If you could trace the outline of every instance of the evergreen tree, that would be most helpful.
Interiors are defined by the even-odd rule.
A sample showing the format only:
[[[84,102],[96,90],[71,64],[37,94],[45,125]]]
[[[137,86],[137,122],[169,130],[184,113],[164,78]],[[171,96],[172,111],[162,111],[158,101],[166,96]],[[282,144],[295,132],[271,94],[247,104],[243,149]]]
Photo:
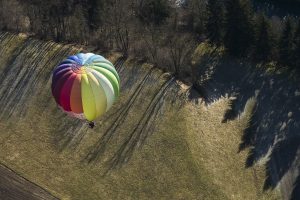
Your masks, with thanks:
[[[208,18],[206,23],[206,27],[207,37],[208,37],[210,42],[215,44],[219,46],[222,42],[223,38],[223,20],[224,16],[223,9],[223,5],[221,1],[219,0],[208,0],[207,9]]]
[[[300,20],[299,20],[294,37],[294,42],[293,57],[293,61],[295,66],[298,71],[300,71]]]
[[[292,57],[293,51],[293,30],[292,23],[290,18],[287,18],[279,43],[279,62],[283,65],[291,67],[292,65],[293,55]]]
[[[270,60],[272,54],[274,41],[272,35],[270,27],[270,25],[267,18],[262,14],[258,17],[257,22],[256,38],[255,41],[253,55],[255,60],[260,62],[261,61],[266,61]]]
[[[252,10],[250,4],[247,0],[243,1],[237,0],[228,0],[226,4],[225,27],[225,32],[224,43],[225,47],[230,55],[241,57],[239,56],[245,56],[248,52],[250,48],[253,41],[254,35],[252,20]]]
[[[138,17],[142,22],[148,25],[150,24],[159,25],[167,19],[170,15],[170,9],[171,11],[170,2],[167,0],[150,0],[148,1],[141,1],[140,3],[137,11]]]

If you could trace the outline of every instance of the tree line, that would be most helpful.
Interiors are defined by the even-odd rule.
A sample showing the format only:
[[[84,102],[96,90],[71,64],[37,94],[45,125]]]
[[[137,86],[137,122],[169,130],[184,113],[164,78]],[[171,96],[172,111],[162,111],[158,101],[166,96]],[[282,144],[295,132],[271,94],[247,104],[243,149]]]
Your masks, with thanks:
[[[296,69],[300,71],[300,20],[287,16],[282,20],[274,18],[268,18],[261,12],[254,12],[250,1],[231,0],[225,1],[208,0],[207,8],[208,14],[208,19],[206,23],[206,34],[210,43],[219,46],[223,45],[227,51],[229,55],[240,58],[245,56],[255,62],[260,62],[265,63],[273,61],[278,62],[277,67],[287,67],[290,69]]]
[[[207,40],[213,46],[225,48],[228,55],[238,58],[246,58],[252,61],[264,63],[275,61],[281,66],[287,66],[292,69],[300,69],[300,23],[290,17],[283,19],[267,17],[262,13],[253,10],[251,2],[247,0],[189,0],[185,1],[167,0],[70,0],[66,1],[58,0],[0,0],[0,27],[3,31],[26,32],[42,39],[49,39],[59,42],[73,42],[95,46],[102,50],[109,50],[116,49],[122,52],[125,56],[130,55],[137,57],[142,61],[150,61],[165,70],[174,72],[175,76],[184,77],[191,73],[190,66],[190,57],[197,44]]]

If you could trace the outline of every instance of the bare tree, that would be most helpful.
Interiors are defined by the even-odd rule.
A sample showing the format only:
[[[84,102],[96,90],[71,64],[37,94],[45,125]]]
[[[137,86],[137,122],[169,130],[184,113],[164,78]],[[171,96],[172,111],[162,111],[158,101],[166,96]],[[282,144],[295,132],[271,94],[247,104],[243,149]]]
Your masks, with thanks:
[[[8,1],[0,1],[0,12],[1,28],[4,29],[12,31],[17,31],[17,32],[21,31],[25,31],[26,27],[25,20],[25,16],[22,14],[24,13],[22,7],[18,1],[16,0],[12,0]]]
[[[130,23],[132,20],[131,11],[132,9],[128,3],[128,1],[122,0],[114,0],[108,4],[108,7],[106,16],[106,27],[112,32],[110,32],[115,42],[117,49],[118,49],[125,55],[123,56],[128,56],[128,54],[130,46]],[[115,14],[110,14],[113,13]]]
[[[160,28],[153,25],[152,25],[148,27],[145,27],[145,33],[143,38],[142,36],[142,38],[146,44],[147,45],[147,49],[150,56],[151,61],[155,64],[157,65],[158,59],[158,49],[160,45],[161,41],[160,34],[161,34],[161,30]]]
[[[187,34],[176,34],[168,40],[169,48],[169,52],[173,68],[176,76],[180,76],[178,75],[183,71],[187,71],[190,69],[184,69],[185,66],[187,68],[190,64],[190,56],[194,50],[196,46],[192,36]]]

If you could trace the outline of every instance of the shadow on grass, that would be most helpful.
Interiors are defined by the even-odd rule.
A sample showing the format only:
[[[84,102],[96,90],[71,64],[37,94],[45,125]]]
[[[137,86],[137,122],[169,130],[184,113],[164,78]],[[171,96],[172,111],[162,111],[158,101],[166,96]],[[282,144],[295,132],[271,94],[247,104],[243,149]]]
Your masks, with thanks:
[[[293,192],[292,192],[291,196],[291,200],[299,200],[300,198],[300,176],[299,174],[294,184]],[[298,168],[298,171],[300,171],[300,168]]]
[[[296,81],[290,80],[287,74],[267,74],[263,68],[256,68],[250,64],[246,64],[228,59],[222,59],[215,66],[214,73],[205,81],[196,87],[207,104],[213,103],[223,97],[232,98],[229,104],[229,108],[225,113],[222,122],[225,123],[236,118],[243,113],[246,103],[250,98],[255,96],[256,100],[255,108],[247,127],[244,131],[238,151],[239,152],[247,148],[251,148],[244,166],[251,167],[259,160],[267,156],[270,160],[266,163],[267,175],[267,179],[264,186],[264,189],[274,188],[281,181],[286,173],[290,170],[294,171],[296,169],[290,165],[300,166],[300,162],[296,159],[299,153],[300,141],[299,125],[300,115],[300,88]],[[210,67],[202,63],[199,63],[201,69]]]
[[[270,158],[266,164],[267,174],[268,176],[265,182],[264,187],[265,190],[270,189],[274,189],[277,185],[278,183],[286,173],[292,166],[295,159],[296,159],[300,144],[300,136],[294,136],[283,140],[278,142],[277,143],[273,149],[272,154],[271,152]]]
[[[76,149],[86,134],[89,128],[86,122],[81,121],[83,120],[76,119],[74,120],[67,120],[67,124],[63,123],[59,123],[59,124],[56,128],[55,126],[55,131],[52,131],[55,133],[54,142],[57,146],[59,151],[61,152],[66,149],[72,149],[72,150]]]
[[[122,83],[123,92],[129,88],[133,91],[124,104],[120,108],[116,114],[111,118],[106,129],[103,134],[94,145],[89,148],[88,152],[82,162],[92,163],[96,164],[102,161],[107,168],[104,175],[128,162],[137,148],[142,146],[148,137],[152,133],[156,126],[156,121],[159,115],[163,112],[162,108],[167,98],[169,103],[172,104],[175,102],[174,98],[169,98],[175,96],[178,92],[175,86],[174,77],[171,77],[158,73],[155,68],[149,67],[146,72],[145,70],[140,74],[134,69],[132,69],[132,76],[140,76],[137,85],[137,80],[133,80],[130,78]],[[115,140],[116,133],[122,132],[123,128],[128,128],[128,113],[135,109],[137,102],[140,109],[137,114],[138,118],[131,126],[133,126],[128,133],[124,134],[120,137],[124,137],[116,147],[116,149],[110,147]],[[157,79],[159,79],[164,76],[165,82],[159,85]],[[143,102],[143,98],[148,98],[150,101],[141,105],[139,102]],[[146,91],[150,91],[154,89],[156,90],[144,97],[143,96]],[[129,69],[123,77],[130,75],[131,73]],[[116,69],[120,70],[120,66]]]
[[[123,143],[114,154],[112,158],[108,162],[109,167],[107,171],[108,172],[113,169],[120,167],[130,159],[135,149],[140,146],[143,145],[148,136],[152,133],[155,125],[154,121],[155,121],[161,108],[163,104],[165,95],[166,95],[167,91],[172,84],[175,78],[171,78],[171,79],[165,82],[157,93],[153,98],[144,113],[144,114],[130,134],[127,137]]]
[[[127,102],[125,104],[119,111],[115,118],[111,124],[107,129],[104,134],[99,140],[91,149],[87,155],[85,159],[88,163],[98,160],[100,156],[102,156],[106,149],[106,147],[110,140],[111,140],[117,129],[124,121],[127,114],[130,109],[132,108],[133,104],[139,95],[145,84],[149,78],[153,70],[153,68],[148,71],[148,72],[134,91],[134,93],[129,97]]]

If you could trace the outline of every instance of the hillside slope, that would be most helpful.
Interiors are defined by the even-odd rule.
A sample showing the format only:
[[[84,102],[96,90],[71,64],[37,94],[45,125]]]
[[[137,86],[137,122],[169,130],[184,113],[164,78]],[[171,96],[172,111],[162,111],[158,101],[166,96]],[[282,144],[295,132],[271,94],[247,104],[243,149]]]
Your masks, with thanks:
[[[300,145],[299,125],[300,113],[300,95],[299,78],[290,75],[293,73],[284,69],[275,67],[274,63],[270,63],[265,66],[252,64],[244,60],[237,60],[228,57],[224,54],[223,49],[218,49],[210,47],[205,43],[201,43],[195,52],[193,60],[195,70],[194,74],[199,77],[197,87],[202,94],[207,105],[224,97],[231,98],[230,107],[225,113],[222,120],[225,123],[234,121],[244,114],[244,110],[249,106],[249,100],[252,102],[250,107],[252,111],[249,118],[238,148],[238,152],[242,152],[246,150],[250,150],[245,161],[245,167],[250,168],[257,165],[265,167],[267,176],[263,187],[265,191],[277,188],[281,189],[283,199],[300,199],[300,193],[299,187]]]
[[[107,114],[97,121],[95,129],[89,129],[86,123],[69,117],[60,111],[51,95],[51,72],[58,63],[69,54],[73,54],[83,50],[70,45],[64,45],[36,40],[20,35],[1,33],[0,38],[0,75],[0,161],[31,181],[51,192],[55,196],[62,199],[90,200],[97,199],[234,199],[278,199],[277,191],[263,191],[265,172],[263,166],[255,165],[245,169],[245,163],[248,151],[238,152],[240,142],[253,110],[250,99],[242,116],[225,123],[221,122],[230,105],[231,99],[221,97],[208,104],[203,103],[197,92],[150,65],[137,63],[132,60],[125,60],[114,55],[107,55],[110,60],[114,62],[121,78],[121,98]]]

